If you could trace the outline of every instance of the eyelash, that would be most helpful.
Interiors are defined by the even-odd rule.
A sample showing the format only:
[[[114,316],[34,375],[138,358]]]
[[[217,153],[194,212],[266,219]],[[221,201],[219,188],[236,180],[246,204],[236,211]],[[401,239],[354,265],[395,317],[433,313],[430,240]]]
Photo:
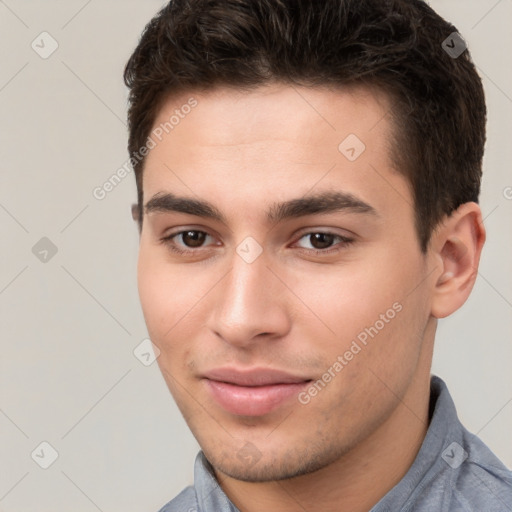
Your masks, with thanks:
[[[323,255],[337,253],[341,251],[355,242],[355,239],[346,237],[345,236],[333,233],[320,231],[312,231],[303,234],[297,241],[298,241],[307,236],[315,234],[319,234],[332,235],[340,240],[342,245],[340,247],[333,249],[329,248],[324,250],[320,249],[310,249],[298,248],[307,253],[317,255]],[[172,233],[160,239],[160,240],[165,246],[173,252],[180,255],[191,255],[204,248],[190,249],[181,249],[174,243],[173,239],[178,236],[190,232],[203,233],[208,236],[210,236],[207,232],[200,230],[192,229],[188,229]]]

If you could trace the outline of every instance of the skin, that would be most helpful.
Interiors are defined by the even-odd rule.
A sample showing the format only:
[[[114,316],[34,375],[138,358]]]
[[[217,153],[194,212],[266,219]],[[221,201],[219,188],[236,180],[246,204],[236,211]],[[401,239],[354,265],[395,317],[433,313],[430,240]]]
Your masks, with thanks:
[[[225,86],[212,91],[169,97],[154,124],[163,123],[193,95],[199,103],[147,156],[143,180],[144,202],[163,192],[210,202],[225,216],[225,222],[174,211],[144,211],[140,240],[138,279],[140,298],[150,337],[161,352],[158,362],[168,386],[190,428],[213,467],[222,489],[241,511],[368,510],[402,478],[414,460],[428,427],[430,367],[437,319],[451,314],[465,302],[474,284],[485,233],[479,207],[474,203],[464,204],[437,227],[426,254],[421,253],[414,225],[413,199],[407,182],[393,167],[388,154],[392,127],[386,115],[391,105],[384,94],[366,89],[333,90],[272,84],[245,93]],[[277,369],[317,381],[349,349],[354,339],[397,302],[402,308],[306,405],[294,398],[262,417],[230,414],[214,401],[202,376],[206,371],[228,365],[243,369],[261,367]],[[270,223],[265,214],[273,203],[326,191],[348,192],[373,207],[377,214],[363,214],[352,210],[308,215]],[[366,145],[366,150],[351,163],[337,147],[352,132]],[[254,238],[264,251],[249,264],[235,250],[248,235]],[[208,233],[201,245],[180,235],[163,244],[163,236],[192,229]],[[335,237],[324,246],[316,244],[310,234],[324,231],[354,239],[350,245]],[[194,252],[185,256],[171,251],[171,244]],[[314,254],[315,249],[338,252]]]

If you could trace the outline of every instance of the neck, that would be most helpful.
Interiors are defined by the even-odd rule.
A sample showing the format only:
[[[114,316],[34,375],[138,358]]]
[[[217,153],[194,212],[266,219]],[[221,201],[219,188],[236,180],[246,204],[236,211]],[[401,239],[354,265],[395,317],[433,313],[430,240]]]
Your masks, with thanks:
[[[241,512],[258,512],[263,509],[269,512],[295,512],[299,510],[322,510],[326,512],[334,511],[367,512],[390,490],[402,479],[414,461],[427,432],[429,419],[430,379],[430,359],[425,353],[420,360],[429,362],[419,367],[404,397],[398,403],[391,415],[369,436],[333,463],[315,472],[285,480],[259,483],[239,481],[216,471],[217,477],[225,493]]]

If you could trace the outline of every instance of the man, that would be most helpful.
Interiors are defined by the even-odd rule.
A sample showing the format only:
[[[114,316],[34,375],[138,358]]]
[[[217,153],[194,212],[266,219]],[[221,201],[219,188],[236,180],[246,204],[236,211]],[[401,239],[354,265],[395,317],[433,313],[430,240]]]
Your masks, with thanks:
[[[195,482],[161,511],[398,511],[512,511],[512,475],[485,445],[461,426],[444,382],[429,375],[437,320],[453,313],[467,300],[475,281],[485,233],[478,201],[486,117],[482,86],[460,34],[420,0],[326,0],[322,2],[279,0],[172,0],[148,25],[124,72],[130,91],[129,148],[136,175],[139,202],[132,211],[141,231],[138,278],[141,302],[150,337],[160,352],[158,362],[170,390],[201,449],[195,461]]]

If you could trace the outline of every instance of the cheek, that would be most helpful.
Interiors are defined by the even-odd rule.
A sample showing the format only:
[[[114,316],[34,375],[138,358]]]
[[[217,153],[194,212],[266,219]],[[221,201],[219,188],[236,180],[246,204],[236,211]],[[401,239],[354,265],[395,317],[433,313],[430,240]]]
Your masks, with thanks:
[[[328,272],[304,272],[294,277],[293,288],[297,295],[305,298],[304,316],[298,318],[299,329],[306,334],[300,338],[316,342],[308,348],[319,355],[327,369],[340,357],[346,353],[348,362],[344,377],[367,372],[369,368],[381,369],[386,377],[396,371],[407,372],[402,366],[414,369],[421,347],[422,331],[428,319],[428,305],[423,287],[418,285],[424,277],[424,271],[418,260],[403,259],[411,263],[396,265],[398,255],[389,253],[373,254],[371,261],[353,262],[349,265],[329,268]]]
[[[355,262],[342,266],[329,268],[325,273],[311,267],[300,273],[290,274],[285,278],[298,298],[303,298],[305,315],[301,321],[304,329],[322,329],[330,343],[335,339],[345,340],[355,337],[361,330],[378,322],[378,327],[381,326],[380,315],[385,315],[385,320],[393,320],[396,316],[396,303],[403,303],[409,290],[406,284],[413,282],[416,271],[412,269],[395,270],[392,264],[386,265],[385,261],[372,259],[372,262]]]
[[[319,336],[312,323],[304,320],[301,327],[310,343],[310,355],[323,361],[316,384],[307,390],[308,396],[302,398],[310,401],[307,412],[318,419],[316,425],[336,423],[340,437],[352,436],[361,429],[376,425],[397,403],[397,396],[403,396],[417,368],[422,346],[421,332],[426,320],[418,311],[422,299],[421,295],[412,294],[404,297],[411,289],[400,280],[389,280],[379,273],[383,288],[379,290],[375,285],[377,276],[371,272],[367,276],[372,285],[354,275],[349,278],[338,279],[320,293],[307,295],[312,301],[307,303],[322,316],[322,320],[336,333]]]
[[[188,301],[187,296],[191,287],[187,287],[182,276],[173,267],[166,262],[160,251],[141,240],[138,263],[137,276],[139,296],[148,331],[153,342],[164,352],[170,350],[172,344],[168,342],[180,325],[180,319],[186,314]]]
[[[192,360],[191,354],[200,329],[204,323],[203,299],[217,279],[215,274],[212,280],[198,278],[193,266],[180,266],[169,263],[166,252],[142,241],[139,252],[137,279],[140,301],[149,335],[153,343],[159,348],[162,356],[157,359],[162,371],[167,370],[175,376],[189,371],[186,366],[188,361]]]
[[[151,256],[151,252],[141,243],[141,247],[139,253],[137,276],[139,297],[144,316],[151,338],[160,338],[166,323],[170,327],[172,320],[168,316],[166,312],[173,311],[172,304],[172,299],[173,295],[168,289],[167,274],[157,260]]]
[[[141,247],[139,255],[138,268],[138,286],[141,305],[150,339],[160,349],[160,355],[157,359],[157,363],[170,391],[173,396],[178,397],[183,386],[183,375],[186,371],[185,363],[187,356],[187,346],[182,343],[174,343],[178,335],[183,336],[180,331],[185,323],[179,321],[187,311],[182,311],[184,301],[183,292],[178,292],[181,283],[179,278],[168,265],[164,265],[148,251]]]

